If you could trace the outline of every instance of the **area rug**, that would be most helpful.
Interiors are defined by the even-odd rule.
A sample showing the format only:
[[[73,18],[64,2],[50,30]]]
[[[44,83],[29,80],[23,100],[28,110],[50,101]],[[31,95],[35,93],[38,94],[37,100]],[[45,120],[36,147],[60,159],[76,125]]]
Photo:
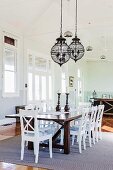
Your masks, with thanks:
[[[39,167],[57,170],[113,170],[113,133],[111,133],[103,132],[103,139],[94,145],[90,148],[87,142],[87,149],[83,150],[82,154],[79,154],[78,150],[78,146],[76,143],[72,148],[71,146],[71,151],[69,155],[67,155],[63,154],[63,152],[57,149],[53,149],[53,158],[51,159],[49,158],[49,154],[48,149],[44,148],[40,150],[39,159],[39,163],[37,164],[34,163],[34,156],[33,151],[29,150],[26,147],[25,152],[24,159],[22,162],[20,159],[20,140],[21,142],[20,136],[13,137],[5,140],[0,141],[0,161],[3,161],[7,163],[12,163],[16,164],[27,165],[35,167]]]

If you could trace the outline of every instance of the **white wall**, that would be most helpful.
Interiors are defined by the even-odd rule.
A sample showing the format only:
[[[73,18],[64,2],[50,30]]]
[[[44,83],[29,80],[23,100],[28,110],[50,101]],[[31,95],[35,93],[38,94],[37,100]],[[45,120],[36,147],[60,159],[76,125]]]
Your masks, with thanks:
[[[4,118],[6,114],[11,114],[15,113],[15,106],[18,105],[19,105],[23,103],[23,73],[22,75],[23,69],[23,39],[21,34],[16,32],[15,28],[14,30],[13,28],[13,32],[12,29],[9,25],[9,27],[0,27],[0,119]],[[19,39],[20,43],[19,58],[18,62],[21,67],[22,68],[19,68],[19,96],[17,97],[3,97],[2,92],[2,74],[3,58],[3,33],[5,32],[17,37]]]
[[[95,90],[97,93],[98,97],[102,97],[102,94],[106,94],[110,95],[109,94],[113,95],[113,62],[111,61],[104,61],[100,60],[102,61],[87,61],[86,68],[87,75],[86,80],[86,86],[85,90],[86,94],[91,96],[93,91]]]
[[[9,25],[3,26],[5,27],[0,27],[0,119],[5,118],[5,115],[10,114],[16,113],[15,112],[15,106],[20,105],[26,104],[26,93],[25,84],[27,80],[26,79],[26,74],[27,54],[27,50],[30,49],[34,51],[34,50],[36,51],[37,50],[36,43],[30,40],[24,38],[22,34],[23,33],[21,33],[14,29],[16,28],[11,28],[13,27]],[[15,97],[3,97],[2,94],[2,73],[3,55],[3,33],[4,31],[18,38],[19,40],[20,47],[19,48],[19,57],[18,61],[19,67],[19,96]]]

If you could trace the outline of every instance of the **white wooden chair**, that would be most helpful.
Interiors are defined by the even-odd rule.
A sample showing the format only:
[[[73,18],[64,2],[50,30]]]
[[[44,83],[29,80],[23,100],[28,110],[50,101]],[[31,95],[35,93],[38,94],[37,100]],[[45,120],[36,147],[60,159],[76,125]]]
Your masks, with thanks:
[[[45,131],[49,132],[47,133],[52,133],[54,136],[54,134],[57,129],[57,123],[52,121],[40,120],[40,131],[43,127],[43,131],[45,128]],[[55,112],[52,106],[53,105],[47,105],[45,102],[46,108],[46,114],[50,114],[54,112]],[[36,110],[37,110],[39,114],[43,114],[44,113],[45,114],[44,110],[43,112],[44,108],[43,110],[43,106],[41,103],[39,107],[39,105],[36,105]]]
[[[51,132],[51,128],[52,129],[50,125],[50,121],[48,122],[49,121],[39,120],[39,124],[38,125],[41,133],[42,132],[47,132],[45,131]],[[25,110],[36,110],[38,115],[38,113],[43,113],[43,110],[40,106],[40,108],[36,105],[30,104],[26,106],[25,105]],[[26,144],[27,146],[27,143]]]
[[[91,109],[91,103],[89,102],[79,102],[79,104],[76,110],[76,112],[81,113],[83,112],[81,111],[85,108],[87,108]],[[75,125],[79,124],[79,122],[81,118],[80,118],[76,120],[75,121]]]
[[[25,110],[34,110],[35,106],[34,108],[34,105],[30,104],[25,106]]]
[[[102,119],[104,111],[104,105],[98,105],[98,110],[96,118],[95,126],[96,140],[98,143],[98,139],[102,139],[101,127],[102,123]]]
[[[84,108],[91,107],[91,102],[79,102],[78,108]]]
[[[37,120],[37,112],[32,110],[20,110],[20,115],[21,131],[21,160],[23,160],[24,154],[24,149],[26,140],[27,142],[30,141],[34,143],[34,149],[35,159],[35,163],[38,163],[39,147],[39,143],[42,141],[49,140],[49,146],[50,154],[50,158],[52,158],[52,135],[50,134],[44,133],[44,131],[42,132],[40,132],[38,127],[39,120]],[[34,121],[34,127],[32,122],[32,121]]]
[[[86,129],[86,137],[87,135],[89,139],[89,143],[90,147],[92,146],[91,139],[91,135],[93,138],[93,144],[95,144],[95,123],[97,112],[97,106],[92,106],[90,110],[89,121],[87,122]]]
[[[82,113],[81,112],[82,116],[80,120],[80,124],[78,126],[74,125],[71,127],[70,128],[70,135],[72,135],[72,145],[74,145],[75,135],[77,137],[77,141],[79,144],[79,152],[81,153],[82,152],[81,145],[82,139],[83,137],[83,141],[84,149],[86,149],[86,145],[85,141],[86,137],[86,126],[88,118],[89,110],[89,108],[83,108]],[[64,134],[64,129],[61,129],[61,142],[59,143],[63,144]]]

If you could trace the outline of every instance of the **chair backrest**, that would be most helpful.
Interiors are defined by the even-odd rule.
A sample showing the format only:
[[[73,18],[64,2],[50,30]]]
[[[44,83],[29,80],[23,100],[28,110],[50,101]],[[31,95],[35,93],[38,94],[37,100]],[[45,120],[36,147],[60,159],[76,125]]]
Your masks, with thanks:
[[[25,110],[34,110],[34,105],[30,104],[25,106]]]
[[[33,133],[37,135],[38,137],[39,133],[38,127],[37,112],[34,110],[24,110],[20,109],[19,111],[20,117],[21,130],[21,134],[24,135],[26,133]]]
[[[91,102],[79,102],[79,107],[91,107]]]
[[[82,111],[82,117],[80,121],[79,131],[80,133],[83,132],[85,133],[86,129],[86,125],[88,120],[89,108],[83,108]]]
[[[96,119],[96,123],[100,123],[101,124],[104,111],[104,107],[106,106],[102,105],[98,105],[98,110]]]
[[[97,114],[97,106],[92,106],[91,109],[90,120],[89,118],[90,121],[89,122],[90,124],[88,125],[95,125],[95,122]]]
[[[81,111],[85,108],[91,108],[91,103],[89,102],[79,102],[79,105],[77,109],[78,112],[83,112]]]

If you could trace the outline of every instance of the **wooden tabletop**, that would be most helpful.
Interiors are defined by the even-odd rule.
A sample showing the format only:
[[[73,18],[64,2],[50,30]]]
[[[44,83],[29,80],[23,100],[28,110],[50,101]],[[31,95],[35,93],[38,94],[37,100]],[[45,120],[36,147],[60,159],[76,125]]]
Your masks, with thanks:
[[[81,117],[81,114],[74,113],[64,112],[44,112],[42,113],[38,113],[37,115],[37,119],[42,120],[54,120],[54,121],[56,120],[59,121],[57,120],[62,121],[72,121],[73,120]],[[4,117],[9,118],[18,118],[21,116],[18,114],[10,114],[12,115],[7,115]]]

